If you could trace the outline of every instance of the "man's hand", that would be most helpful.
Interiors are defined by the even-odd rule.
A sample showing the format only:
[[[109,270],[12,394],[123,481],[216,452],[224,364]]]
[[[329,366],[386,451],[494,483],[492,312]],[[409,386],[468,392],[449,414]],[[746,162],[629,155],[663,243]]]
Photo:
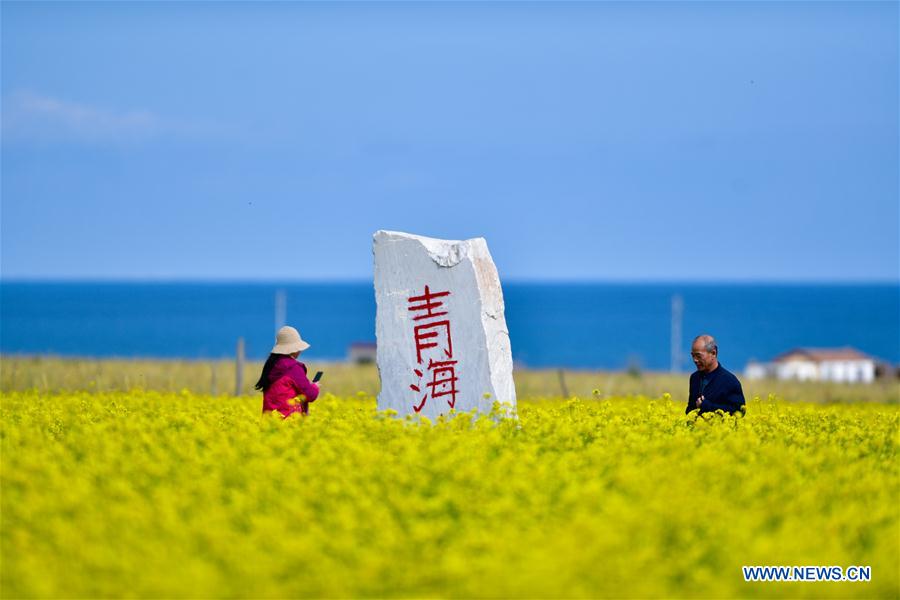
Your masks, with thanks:
[[[702,403],[704,399],[704,396],[701,395],[701,396],[697,398],[696,402],[696,406],[697,408],[701,408]]]

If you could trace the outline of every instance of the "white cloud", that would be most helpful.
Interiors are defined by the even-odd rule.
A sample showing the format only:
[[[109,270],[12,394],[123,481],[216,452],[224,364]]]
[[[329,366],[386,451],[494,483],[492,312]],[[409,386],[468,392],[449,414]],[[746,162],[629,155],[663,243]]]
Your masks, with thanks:
[[[147,110],[134,110],[118,111],[85,104],[76,103],[29,91],[19,90],[4,98],[2,113],[2,132],[4,140],[58,141],[62,140],[96,142],[128,142],[145,140],[163,133],[171,127],[163,119]]]

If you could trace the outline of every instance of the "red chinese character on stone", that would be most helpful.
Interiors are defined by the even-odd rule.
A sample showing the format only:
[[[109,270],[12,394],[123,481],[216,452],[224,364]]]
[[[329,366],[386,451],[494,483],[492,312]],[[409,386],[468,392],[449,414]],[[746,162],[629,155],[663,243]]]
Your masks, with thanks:
[[[448,311],[443,308],[444,302],[437,299],[451,295],[449,291],[432,292],[426,284],[424,294],[410,297],[408,310],[414,314],[413,322],[429,319],[446,318],[417,324],[413,327],[417,364],[422,365],[426,354],[438,351],[438,360],[428,357],[427,369],[431,378],[426,384],[428,391],[422,396],[421,401],[413,406],[416,413],[420,412],[429,398],[437,398],[449,396],[448,404],[452,409],[455,405],[457,390],[456,386],[457,378],[455,368],[457,361],[453,359],[452,339]],[[411,390],[422,394],[421,381],[424,374],[421,368],[412,369],[419,379],[416,385],[410,385]]]
[[[457,378],[455,372],[455,366],[457,361],[453,360],[443,361],[437,361],[429,360],[428,368],[431,371],[432,379],[427,385],[431,390],[431,397],[436,399],[445,396],[451,396],[447,401],[451,409],[455,406],[457,390],[456,387]]]
[[[423,352],[431,348],[435,348],[439,346],[438,340],[442,329],[444,333],[446,342],[443,352],[446,358],[452,358],[452,342],[449,319],[436,322],[417,325],[414,329],[414,337],[417,356],[417,363],[422,364],[423,360],[422,356]]]
[[[442,397],[449,396],[447,402],[450,409],[455,407],[457,390],[456,385],[458,378],[455,373],[455,366],[458,362],[454,360],[442,361],[435,361],[431,358],[427,367],[432,379],[425,386],[431,390],[422,396],[420,403],[413,407],[416,413],[421,411],[429,397],[436,399]],[[420,385],[410,385],[411,390],[421,393]],[[419,377],[419,383],[424,373],[418,369],[414,369],[414,373]]]
[[[450,296],[450,291],[432,293],[426,284],[424,294],[420,296],[413,296],[408,299],[408,303],[412,305],[407,309],[412,312],[424,311],[425,314],[414,316],[413,320],[417,321],[423,319],[446,315],[447,311],[439,312],[434,312],[434,310],[443,306],[443,302],[435,300],[436,298]]]

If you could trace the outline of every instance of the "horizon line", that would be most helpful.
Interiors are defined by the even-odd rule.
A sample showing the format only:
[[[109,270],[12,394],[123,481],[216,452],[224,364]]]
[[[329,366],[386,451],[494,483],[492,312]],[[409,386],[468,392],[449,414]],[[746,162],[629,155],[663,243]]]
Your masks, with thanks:
[[[613,284],[618,285],[655,285],[659,284],[676,285],[883,285],[900,286],[900,276],[896,279],[877,278],[857,279],[833,279],[743,278],[700,279],[650,278],[527,278],[511,277],[502,280],[500,284],[581,285]],[[171,277],[7,277],[0,276],[0,285],[7,284],[244,284],[248,285],[347,284],[373,284],[372,278],[303,278],[189,277],[183,276]]]

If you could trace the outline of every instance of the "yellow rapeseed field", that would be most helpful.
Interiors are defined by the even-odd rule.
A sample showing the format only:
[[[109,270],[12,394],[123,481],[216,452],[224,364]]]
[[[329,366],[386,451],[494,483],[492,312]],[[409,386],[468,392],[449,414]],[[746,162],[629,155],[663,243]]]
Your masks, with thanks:
[[[309,418],[260,417],[260,397],[213,397],[194,393],[5,391],[0,395],[2,514],[0,540],[0,596],[5,597],[866,597],[897,598],[900,593],[900,479],[897,456],[900,433],[900,407],[881,404],[826,405],[751,400],[746,417],[686,418],[681,399],[635,397],[521,401],[518,420],[461,416],[435,423],[403,421],[377,412],[371,395],[325,396],[314,404]],[[873,579],[867,583],[749,583],[742,580],[741,565],[870,565]]]

